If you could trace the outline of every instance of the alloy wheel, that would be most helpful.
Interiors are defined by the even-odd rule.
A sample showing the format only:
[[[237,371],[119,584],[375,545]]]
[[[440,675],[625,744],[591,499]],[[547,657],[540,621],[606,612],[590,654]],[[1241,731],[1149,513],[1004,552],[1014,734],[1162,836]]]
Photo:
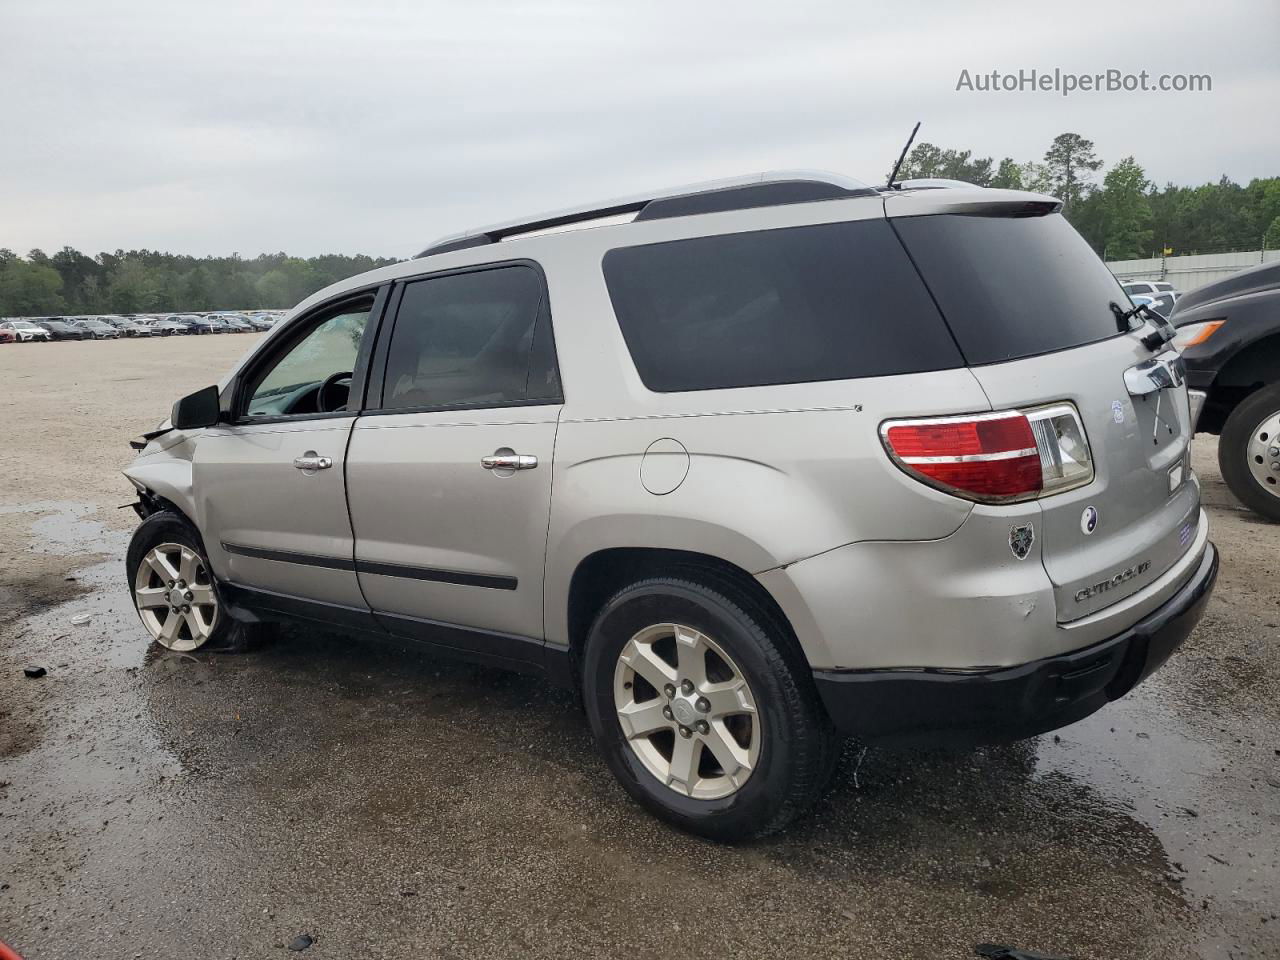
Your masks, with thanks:
[[[1280,499],[1280,411],[1275,411],[1266,417],[1251,433],[1247,448],[1247,459],[1250,472],[1262,490]]]
[[[635,634],[621,650],[614,670],[614,700],[619,724],[631,750],[653,776],[677,793],[694,799],[711,800],[729,796],[742,787],[757,765],[762,738],[755,698],[745,677],[729,655],[708,636],[686,625],[665,623],[648,626]]]
[[[204,561],[194,549],[183,544],[163,543],[150,550],[143,558],[135,574],[134,597],[140,618],[153,639],[172,651],[188,651],[197,649],[209,640],[217,624],[219,613],[217,595],[209,579]]]

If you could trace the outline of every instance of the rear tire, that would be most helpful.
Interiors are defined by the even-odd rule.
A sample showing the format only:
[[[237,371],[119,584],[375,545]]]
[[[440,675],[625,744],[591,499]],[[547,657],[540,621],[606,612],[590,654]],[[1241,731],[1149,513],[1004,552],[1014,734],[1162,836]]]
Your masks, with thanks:
[[[727,585],[715,589],[691,579],[658,576],[625,587],[605,604],[590,629],[582,666],[583,700],[595,740],[612,772],[630,795],[653,814],[685,830],[719,841],[743,840],[778,831],[809,808],[830,781],[841,742],[822,707],[802,654],[763,610]]]
[[[1224,480],[1231,491],[1244,505],[1272,522],[1280,522],[1280,466],[1272,466],[1280,463],[1280,382],[1255,391],[1234,409],[1225,422],[1219,441],[1219,463]]]

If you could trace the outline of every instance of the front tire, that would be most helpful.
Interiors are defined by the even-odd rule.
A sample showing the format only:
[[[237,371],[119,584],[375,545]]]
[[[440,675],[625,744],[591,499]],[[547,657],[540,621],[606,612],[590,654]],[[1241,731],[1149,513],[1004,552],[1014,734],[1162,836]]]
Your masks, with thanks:
[[[265,624],[241,624],[234,621],[227,611],[213,579],[201,539],[193,527],[182,517],[173,512],[161,511],[145,519],[134,532],[126,556],[126,570],[130,592],[141,621],[153,641],[169,650],[187,652],[203,648],[242,653],[264,639],[270,628]]]
[[[593,734],[612,772],[631,796],[655,815],[685,830],[719,841],[743,840],[777,831],[806,810],[825,788],[838,755],[839,739],[820,703],[804,658],[763,609],[727,585],[718,590],[692,579],[658,577],[629,585],[606,603],[591,627],[583,661],[583,698]]]
[[[1219,441],[1219,463],[1224,480],[1232,492],[1244,505],[1272,522],[1280,522],[1280,382],[1254,392],[1235,408],[1226,420]]]

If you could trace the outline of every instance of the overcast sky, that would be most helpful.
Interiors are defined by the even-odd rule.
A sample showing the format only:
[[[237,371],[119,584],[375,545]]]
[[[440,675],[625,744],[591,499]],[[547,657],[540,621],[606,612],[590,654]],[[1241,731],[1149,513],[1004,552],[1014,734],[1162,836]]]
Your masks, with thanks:
[[[881,181],[915,120],[924,120],[920,139],[990,155],[1039,160],[1055,134],[1072,130],[1092,139],[1107,164],[1133,153],[1158,184],[1280,175],[1280,4],[1275,0],[1027,3],[855,3],[568,0],[405,2],[303,0],[110,2],[99,0],[0,0],[0,247],[57,249],[67,243],[87,252],[141,247],[201,255],[335,252],[407,257],[439,235],[524,214],[675,184],[776,168],[827,168],[869,181]],[[1055,68],[1080,73],[1114,69],[1211,74],[1210,93],[957,93],[959,73]]]

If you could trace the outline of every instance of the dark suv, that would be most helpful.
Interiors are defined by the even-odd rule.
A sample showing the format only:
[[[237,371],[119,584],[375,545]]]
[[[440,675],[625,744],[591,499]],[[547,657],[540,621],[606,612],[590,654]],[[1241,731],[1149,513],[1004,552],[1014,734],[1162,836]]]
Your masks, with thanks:
[[[1219,461],[1224,480],[1235,495],[1248,507],[1270,520],[1280,523],[1280,261],[1257,266],[1184,294],[1170,317],[1178,332],[1175,344],[1183,350],[1196,431],[1220,435]]]

